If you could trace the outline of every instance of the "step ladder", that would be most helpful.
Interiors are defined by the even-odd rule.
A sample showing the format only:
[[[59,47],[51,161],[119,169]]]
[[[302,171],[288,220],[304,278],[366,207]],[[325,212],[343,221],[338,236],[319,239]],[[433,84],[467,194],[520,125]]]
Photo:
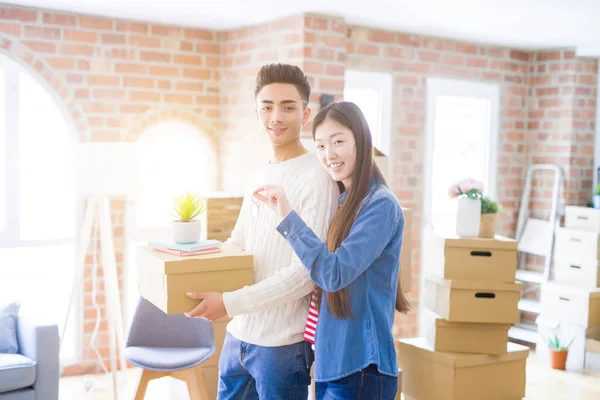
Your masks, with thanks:
[[[551,272],[555,233],[560,222],[558,210],[559,200],[564,180],[563,172],[558,166],[551,164],[534,164],[528,169],[519,211],[516,230],[516,239],[518,243],[518,268],[516,274],[517,281],[536,285],[533,290],[539,289],[539,285],[549,280]],[[554,174],[551,202],[551,208],[548,220],[531,218],[531,212],[529,208],[534,174],[542,171],[550,171]],[[509,329],[509,338],[514,341],[535,344],[538,336],[536,323],[520,322]],[[530,293],[532,289],[527,290],[523,287],[518,305],[520,313],[525,312],[539,316],[540,310],[539,301],[525,298],[526,294]],[[544,257],[544,272],[526,271],[527,255],[532,255]]]

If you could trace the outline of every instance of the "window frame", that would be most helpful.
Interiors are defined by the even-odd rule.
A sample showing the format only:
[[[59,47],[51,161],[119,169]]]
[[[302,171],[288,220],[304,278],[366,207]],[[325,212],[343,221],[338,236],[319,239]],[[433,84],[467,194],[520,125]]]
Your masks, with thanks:
[[[69,138],[75,143],[75,137],[76,127],[64,108],[64,104],[51,86],[32,69],[7,55],[0,53],[0,69],[4,70],[5,76],[5,113],[4,128],[0,133],[4,135],[6,155],[6,159],[4,167],[4,171],[5,192],[0,194],[0,206],[5,203],[6,229],[0,232],[0,249],[27,248],[68,245],[73,247],[73,265],[78,268],[76,256],[79,239],[79,228],[83,215],[83,199],[76,195],[75,224],[72,237],[58,239],[36,240],[21,240],[20,218],[21,206],[21,177],[20,162],[21,164],[19,137],[20,131],[19,121],[20,73],[26,73],[49,94],[64,118],[69,129]],[[83,355],[83,336],[77,333],[83,331],[83,306],[79,300],[83,298],[81,294],[72,306],[70,318],[74,318],[74,347],[73,356],[59,359],[62,366],[80,362]],[[62,329],[63,320],[58,320],[59,329]],[[81,282],[79,293],[83,293],[83,282]],[[73,270],[73,280],[76,276],[76,270]],[[73,182],[77,190],[77,181]],[[74,175],[69,178],[74,180]]]
[[[392,157],[393,148],[391,140],[391,134],[393,122],[392,112],[393,106],[393,77],[391,73],[346,69],[344,77],[344,88],[363,89],[369,89],[377,91],[381,107],[378,107],[378,125],[381,132],[378,132],[379,143],[373,140],[374,146],[388,157]]]
[[[477,98],[490,101],[490,123],[489,128],[490,136],[486,138],[486,152],[485,156],[488,161],[487,170],[485,174],[487,180],[484,188],[487,195],[492,198],[497,198],[498,151],[499,133],[499,113],[500,91],[499,85],[473,81],[439,78],[428,78],[426,86],[426,115],[424,163],[424,176],[431,177],[433,172],[432,154],[435,137],[434,127],[435,119],[435,97],[440,96],[456,96]],[[431,191],[428,186],[424,191],[423,205],[424,215],[424,222],[427,222],[427,215],[432,206]],[[424,185],[431,185],[426,181]]]

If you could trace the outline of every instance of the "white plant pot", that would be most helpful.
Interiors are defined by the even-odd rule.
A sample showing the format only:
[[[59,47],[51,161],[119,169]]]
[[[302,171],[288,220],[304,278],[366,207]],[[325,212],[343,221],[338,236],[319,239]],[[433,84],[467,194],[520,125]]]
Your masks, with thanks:
[[[458,205],[456,225],[456,234],[460,237],[478,237],[480,229],[481,203],[479,199],[473,199],[466,197],[458,198]]]
[[[183,244],[194,243],[200,239],[202,226],[200,220],[194,220],[187,222],[177,221],[173,221],[172,226],[172,232],[174,240],[177,243]]]

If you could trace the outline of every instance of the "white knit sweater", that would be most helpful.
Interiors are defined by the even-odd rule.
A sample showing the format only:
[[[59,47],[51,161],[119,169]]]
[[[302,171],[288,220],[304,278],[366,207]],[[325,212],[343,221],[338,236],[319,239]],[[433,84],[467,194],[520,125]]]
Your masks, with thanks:
[[[227,325],[227,331],[239,340],[252,344],[269,347],[288,345],[302,341],[309,305],[310,294],[314,287],[307,271],[286,241],[276,230],[282,219],[264,204],[256,205],[251,198],[252,191],[262,185],[267,184],[282,186],[293,208],[324,242],[338,203],[339,193],[337,186],[319,162],[315,153],[310,152],[301,156],[276,164],[265,165],[249,183],[237,223],[228,241],[244,249],[254,256],[254,284],[232,292],[224,293],[223,298],[228,315],[235,318]]]

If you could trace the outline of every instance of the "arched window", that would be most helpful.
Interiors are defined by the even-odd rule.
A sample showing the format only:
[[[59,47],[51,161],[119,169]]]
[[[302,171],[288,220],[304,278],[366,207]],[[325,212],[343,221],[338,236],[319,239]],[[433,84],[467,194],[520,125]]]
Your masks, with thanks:
[[[20,301],[22,313],[34,314],[56,323],[61,327],[65,317],[74,273],[78,209],[76,199],[74,156],[75,143],[72,126],[50,90],[28,70],[10,58],[0,54],[0,301]],[[61,354],[63,360],[77,357],[74,328],[78,322],[75,316],[70,322]]]
[[[138,295],[137,282],[136,248],[141,245],[146,245],[148,241],[168,239],[170,234],[170,223],[174,218],[172,214],[174,196],[189,191],[204,195],[216,190],[217,182],[216,156],[212,143],[206,135],[188,122],[179,120],[168,120],[149,127],[141,136],[138,142],[139,172],[138,193],[134,201],[128,207],[127,220],[128,240],[126,253],[127,269],[127,306],[126,315],[131,316]]]

